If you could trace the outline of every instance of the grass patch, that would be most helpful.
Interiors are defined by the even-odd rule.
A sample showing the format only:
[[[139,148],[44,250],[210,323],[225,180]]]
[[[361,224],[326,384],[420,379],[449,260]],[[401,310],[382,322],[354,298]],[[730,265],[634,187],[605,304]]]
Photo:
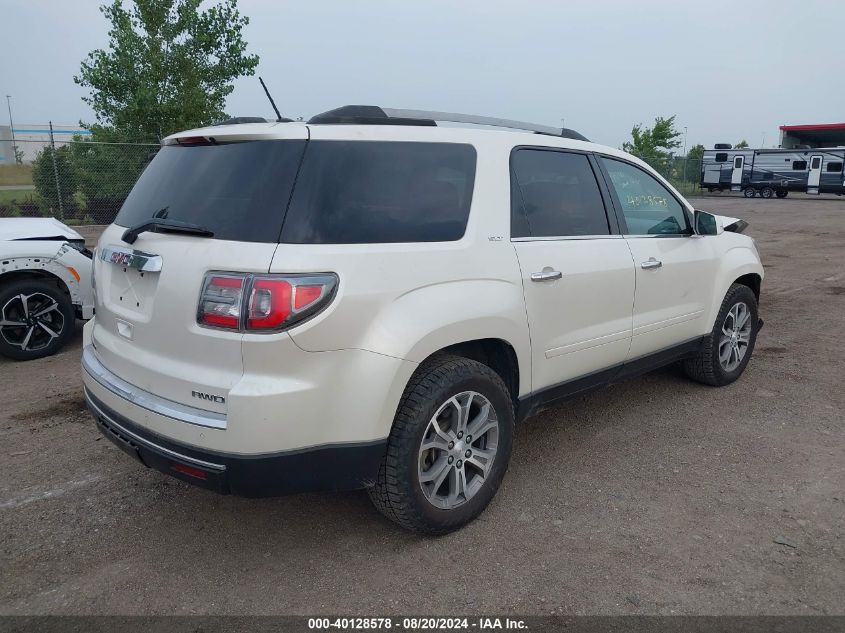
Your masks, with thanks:
[[[34,189],[12,189],[10,190],[0,189],[0,204],[12,204],[13,201],[18,203],[30,200],[35,200],[36,202],[40,202],[40,198]]]
[[[0,186],[15,185],[32,185],[32,165],[26,164],[22,165],[0,165]]]

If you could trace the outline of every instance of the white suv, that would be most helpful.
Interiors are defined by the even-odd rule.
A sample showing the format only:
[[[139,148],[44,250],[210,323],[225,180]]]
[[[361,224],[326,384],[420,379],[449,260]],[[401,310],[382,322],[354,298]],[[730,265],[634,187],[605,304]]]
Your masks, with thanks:
[[[376,507],[401,526],[431,535],[452,531],[478,516],[496,493],[508,466],[516,422],[563,398],[680,360],[692,379],[719,387],[739,378],[750,359],[759,327],[758,304],[763,268],[752,238],[740,234],[746,223],[697,211],[647,165],[621,151],[589,143],[575,132],[461,115],[347,106],[304,121],[227,124],[168,136],[99,243],[95,260],[96,317],[85,326],[83,361],[86,398],[102,432],[145,465],[218,492],[257,496],[323,489],[368,488]],[[490,124],[529,131],[437,126],[435,120]]]

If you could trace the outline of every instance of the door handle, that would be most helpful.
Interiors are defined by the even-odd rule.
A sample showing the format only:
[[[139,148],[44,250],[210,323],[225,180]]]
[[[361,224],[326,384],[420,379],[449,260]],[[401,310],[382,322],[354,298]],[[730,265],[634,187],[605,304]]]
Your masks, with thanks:
[[[641,269],[654,269],[662,267],[662,261],[656,259],[652,257],[648,260],[641,263]]]
[[[540,272],[536,272],[532,273],[530,277],[532,282],[539,282],[556,280],[562,278],[562,272],[553,270],[551,268],[547,267]]]

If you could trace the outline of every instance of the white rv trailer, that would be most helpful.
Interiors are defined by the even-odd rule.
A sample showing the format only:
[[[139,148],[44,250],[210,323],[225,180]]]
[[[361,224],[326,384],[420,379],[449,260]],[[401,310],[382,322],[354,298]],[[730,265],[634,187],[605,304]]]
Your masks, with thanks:
[[[845,147],[803,149],[728,149],[718,144],[714,150],[706,150],[702,158],[700,187],[709,191],[724,190],[743,191],[748,198],[758,195],[767,199],[775,195],[780,198],[785,197],[791,191],[805,192],[809,194],[832,193],[839,195],[845,194]]]

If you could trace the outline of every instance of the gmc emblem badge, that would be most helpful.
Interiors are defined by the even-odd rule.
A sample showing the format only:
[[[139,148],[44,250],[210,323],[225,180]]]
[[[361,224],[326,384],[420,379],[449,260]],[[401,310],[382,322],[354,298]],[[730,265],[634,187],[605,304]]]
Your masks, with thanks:
[[[217,395],[191,390],[192,397],[198,398],[204,400],[213,402],[219,404],[225,404],[225,397]]]
[[[124,266],[128,265],[131,261],[132,257],[131,253],[116,252],[112,252],[110,258],[111,263]]]

